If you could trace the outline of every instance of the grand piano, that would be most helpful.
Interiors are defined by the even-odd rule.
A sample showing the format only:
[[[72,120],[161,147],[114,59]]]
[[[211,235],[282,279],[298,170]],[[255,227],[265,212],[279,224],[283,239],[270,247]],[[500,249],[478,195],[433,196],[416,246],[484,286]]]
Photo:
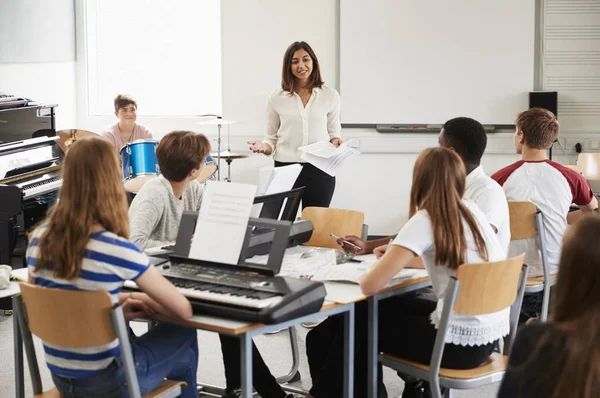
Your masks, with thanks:
[[[55,134],[54,109],[55,105],[32,105],[0,110],[0,264],[10,264],[17,237],[43,219],[48,208],[55,202],[62,180],[60,173],[60,165],[63,154],[57,145],[58,138]]]

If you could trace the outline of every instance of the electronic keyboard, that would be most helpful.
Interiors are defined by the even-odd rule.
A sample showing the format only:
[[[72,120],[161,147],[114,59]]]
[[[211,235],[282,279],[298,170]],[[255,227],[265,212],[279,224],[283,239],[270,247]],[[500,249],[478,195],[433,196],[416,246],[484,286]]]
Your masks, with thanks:
[[[190,300],[195,314],[205,314],[245,321],[269,324],[278,323],[319,311],[323,303],[326,293],[324,285],[320,282],[285,277],[269,276],[259,273],[235,270],[235,266],[229,267],[221,265],[203,265],[188,263],[167,263],[157,267],[163,276],[173,283],[180,292]],[[124,286],[128,289],[139,290],[135,282],[127,281]]]

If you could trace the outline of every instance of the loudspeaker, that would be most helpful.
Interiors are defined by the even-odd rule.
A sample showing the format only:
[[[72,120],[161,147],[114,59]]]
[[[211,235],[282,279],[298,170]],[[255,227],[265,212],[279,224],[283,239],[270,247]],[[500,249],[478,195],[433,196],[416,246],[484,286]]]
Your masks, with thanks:
[[[557,112],[558,102],[558,93],[555,91],[538,91],[534,92],[529,92],[529,108],[539,107],[551,111],[556,116],[558,116]]]

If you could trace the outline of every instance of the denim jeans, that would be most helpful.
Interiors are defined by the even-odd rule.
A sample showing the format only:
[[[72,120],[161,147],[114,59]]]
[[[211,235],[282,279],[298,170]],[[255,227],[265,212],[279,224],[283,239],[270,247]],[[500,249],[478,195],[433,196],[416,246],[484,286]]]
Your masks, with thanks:
[[[149,393],[165,378],[187,382],[187,387],[183,389],[181,397],[190,398],[198,396],[196,383],[198,356],[197,334],[195,329],[166,324],[161,324],[138,338],[130,332],[130,339],[135,368],[142,396]],[[111,365],[92,376],[81,378],[68,378],[52,374],[53,382],[64,398],[94,397],[115,398],[124,398],[129,397],[124,369],[120,358],[115,358]]]

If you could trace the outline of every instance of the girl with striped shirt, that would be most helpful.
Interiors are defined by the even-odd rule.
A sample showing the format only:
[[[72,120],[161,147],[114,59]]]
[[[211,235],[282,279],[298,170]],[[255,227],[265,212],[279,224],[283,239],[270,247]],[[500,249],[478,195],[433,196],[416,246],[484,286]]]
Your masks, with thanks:
[[[129,233],[127,199],[121,180],[121,173],[116,152],[107,140],[94,137],[76,141],[69,149],[63,165],[63,183],[58,202],[46,219],[31,235],[26,254],[30,283],[45,287],[70,290],[103,290],[109,292],[114,304],[122,306],[127,319],[150,315],[157,312],[180,318],[191,318],[192,310],[189,301],[151,265],[147,256],[128,240]],[[44,343],[45,357],[55,385],[64,397],[128,397],[125,377],[121,362],[118,339],[104,346],[77,348],[56,346]],[[198,351],[196,330],[168,324],[162,324],[139,337],[131,334],[130,338],[137,376],[142,394],[150,392],[165,378],[188,382],[182,397],[197,397],[196,382]],[[134,280],[144,293],[121,293],[124,280]]]

